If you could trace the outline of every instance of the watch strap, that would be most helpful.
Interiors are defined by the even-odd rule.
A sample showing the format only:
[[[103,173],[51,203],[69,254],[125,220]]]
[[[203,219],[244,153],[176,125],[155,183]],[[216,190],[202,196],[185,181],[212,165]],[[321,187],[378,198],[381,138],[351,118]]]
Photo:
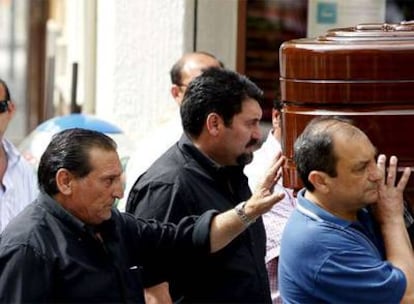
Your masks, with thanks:
[[[237,205],[236,205],[234,209],[235,209],[236,213],[245,226],[247,227],[254,223],[256,219],[252,219],[247,216],[244,209],[246,202],[242,202]]]

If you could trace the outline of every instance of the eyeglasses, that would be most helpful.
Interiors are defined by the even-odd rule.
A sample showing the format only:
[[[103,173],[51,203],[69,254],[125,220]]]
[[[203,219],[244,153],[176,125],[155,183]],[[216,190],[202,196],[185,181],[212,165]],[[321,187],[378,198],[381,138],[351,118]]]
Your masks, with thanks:
[[[8,109],[8,105],[10,101],[8,100],[1,100],[0,103],[0,113],[3,113],[7,111]]]

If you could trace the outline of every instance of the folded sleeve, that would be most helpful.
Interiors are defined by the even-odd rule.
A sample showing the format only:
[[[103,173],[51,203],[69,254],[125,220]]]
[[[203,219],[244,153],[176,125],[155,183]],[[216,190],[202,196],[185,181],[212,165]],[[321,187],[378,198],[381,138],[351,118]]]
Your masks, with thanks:
[[[188,216],[183,218],[177,225],[170,223],[164,223],[154,220],[150,220],[136,219],[137,233],[135,236],[136,246],[135,245],[137,263],[142,266],[142,276],[144,287],[149,287],[168,280],[174,272],[178,271],[183,267],[191,267],[186,263],[198,255],[202,257],[210,254],[210,229],[212,218],[219,213],[214,210],[204,212],[201,216]]]

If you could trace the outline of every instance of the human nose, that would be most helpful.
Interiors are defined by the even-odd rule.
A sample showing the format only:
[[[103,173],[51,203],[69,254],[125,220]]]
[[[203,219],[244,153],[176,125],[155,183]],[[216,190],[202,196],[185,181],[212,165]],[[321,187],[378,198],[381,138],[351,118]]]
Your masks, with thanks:
[[[382,177],[383,172],[382,174],[380,167],[379,169],[375,162],[372,162],[368,168],[368,176],[371,181],[379,181]]]
[[[253,131],[252,136],[252,137],[256,139],[256,140],[260,140],[262,137],[262,130],[260,125],[259,123]]]
[[[123,183],[120,178],[115,184],[114,186],[113,195],[114,197],[119,199],[123,198],[124,194],[124,183]]]

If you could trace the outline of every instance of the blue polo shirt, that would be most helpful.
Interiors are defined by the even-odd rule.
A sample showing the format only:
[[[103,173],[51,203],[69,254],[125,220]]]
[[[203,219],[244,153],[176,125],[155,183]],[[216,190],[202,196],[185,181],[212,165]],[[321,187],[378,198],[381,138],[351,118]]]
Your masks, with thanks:
[[[337,217],[304,198],[304,189],[298,193],[297,207],[286,224],[282,237],[279,261],[279,286],[283,303],[400,303],[406,288],[406,278],[402,271],[386,261],[381,236],[378,231],[369,212],[365,208],[358,213],[358,221],[354,222],[341,219]]]

